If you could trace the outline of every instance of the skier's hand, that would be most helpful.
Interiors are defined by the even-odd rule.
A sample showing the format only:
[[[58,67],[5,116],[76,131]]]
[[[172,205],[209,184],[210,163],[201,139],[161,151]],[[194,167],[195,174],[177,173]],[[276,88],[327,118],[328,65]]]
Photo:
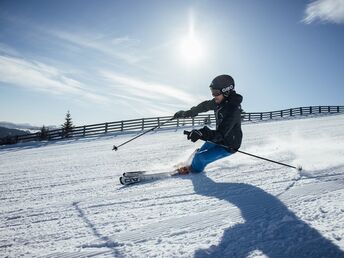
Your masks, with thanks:
[[[195,129],[193,130],[188,134],[187,139],[193,141],[191,142],[196,142],[197,140],[202,139],[203,134],[202,133],[200,130],[197,130]]]
[[[202,140],[210,140],[212,139],[213,131],[206,126],[205,126],[202,128],[198,130],[202,133]]]
[[[191,116],[191,112],[189,111],[185,111],[181,110],[181,111],[176,112],[173,117],[173,119],[182,118],[192,117]]]

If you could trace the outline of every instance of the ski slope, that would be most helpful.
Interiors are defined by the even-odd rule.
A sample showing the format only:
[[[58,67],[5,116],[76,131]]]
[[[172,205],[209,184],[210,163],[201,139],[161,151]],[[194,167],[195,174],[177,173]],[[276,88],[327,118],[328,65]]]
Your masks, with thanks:
[[[120,144],[134,135],[111,136],[54,142],[31,143],[0,147],[0,253],[2,257],[226,257],[344,257],[344,114],[312,118],[243,124],[244,137],[242,150],[293,165],[302,165],[304,169],[301,175],[295,170],[257,159],[238,153],[209,165],[204,173],[173,178],[125,187],[119,184],[118,177],[125,171],[145,169],[156,171],[165,170],[186,159],[202,142],[192,143],[186,140],[182,129],[175,131],[164,131],[148,134],[122,147],[116,152],[111,151],[113,144]]]

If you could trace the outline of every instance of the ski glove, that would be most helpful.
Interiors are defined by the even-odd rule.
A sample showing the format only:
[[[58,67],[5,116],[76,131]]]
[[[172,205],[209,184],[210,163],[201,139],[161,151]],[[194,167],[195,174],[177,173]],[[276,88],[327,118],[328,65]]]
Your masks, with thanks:
[[[176,112],[173,117],[173,119],[182,118],[192,117],[191,116],[191,111],[185,111],[181,110],[181,111]]]
[[[197,140],[202,139],[203,134],[202,133],[200,130],[197,130],[195,129],[193,130],[188,134],[187,139],[193,141],[191,142],[196,142]]]
[[[210,129],[206,126],[205,126],[202,128],[198,130],[202,133],[202,140],[206,141],[208,140],[212,140],[213,136],[213,133],[214,131]]]

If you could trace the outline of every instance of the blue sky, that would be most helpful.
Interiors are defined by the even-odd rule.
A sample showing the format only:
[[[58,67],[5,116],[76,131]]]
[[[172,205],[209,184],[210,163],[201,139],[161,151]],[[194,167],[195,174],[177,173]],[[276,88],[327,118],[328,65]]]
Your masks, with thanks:
[[[38,1],[0,0],[0,121],[5,121],[38,125],[62,125],[67,110],[70,110],[74,123],[78,125],[153,116],[170,115],[181,109],[187,109],[203,100],[211,98],[208,86],[213,78],[220,74],[231,74],[235,79],[237,92],[244,96],[243,109],[249,112],[268,111],[308,105],[344,105],[344,0],[290,1],[263,0],[223,1],[106,1],[87,0],[73,1]]]

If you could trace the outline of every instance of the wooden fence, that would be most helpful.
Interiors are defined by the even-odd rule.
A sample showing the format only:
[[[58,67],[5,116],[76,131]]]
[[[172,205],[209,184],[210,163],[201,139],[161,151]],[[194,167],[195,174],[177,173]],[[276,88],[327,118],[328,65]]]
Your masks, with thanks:
[[[49,130],[44,136],[39,132],[25,135],[11,136],[0,138],[0,144],[12,144],[20,142],[25,142],[37,140],[57,140],[67,138],[71,138],[102,135],[107,134],[118,134],[134,132],[139,132],[150,129],[157,126],[162,129],[175,129],[180,127],[208,125],[216,123],[214,114],[202,114],[193,118],[179,119],[168,121],[171,117],[167,116],[163,117],[145,118],[96,124],[73,127],[72,131],[67,132],[62,129]],[[249,121],[251,122],[277,119],[311,115],[342,113],[344,112],[344,106],[310,106],[308,107],[301,107],[269,112],[264,112],[242,113],[242,121]]]

